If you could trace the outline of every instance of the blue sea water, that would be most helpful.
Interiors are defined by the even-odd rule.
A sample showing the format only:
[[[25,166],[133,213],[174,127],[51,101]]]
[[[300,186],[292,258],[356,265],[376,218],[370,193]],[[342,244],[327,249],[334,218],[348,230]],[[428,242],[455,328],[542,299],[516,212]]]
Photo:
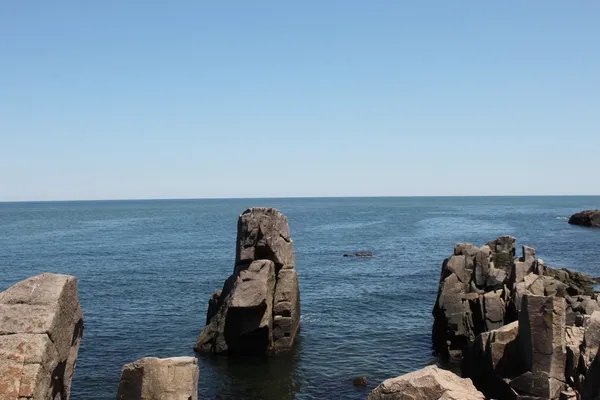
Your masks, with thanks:
[[[199,393],[201,399],[365,399],[369,391],[382,380],[418,369],[434,361],[431,352],[431,311],[435,300],[441,263],[457,242],[471,242],[479,245],[506,233],[517,237],[519,245],[532,245],[547,264],[600,276],[600,230],[567,225],[567,218],[576,211],[600,207],[600,197],[432,197],[418,198],[245,199],[15,203],[0,203],[0,291],[25,278],[47,271],[77,275],[85,322],[85,329],[72,390],[72,399],[115,399],[122,365],[146,356],[168,357],[194,354],[192,348],[204,324],[208,298],[233,270],[237,216],[250,206],[275,206],[288,216],[294,242],[301,288],[302,322],[298,344],[292,353],[274,358],[199,357],[200,376]],[[372,251],[377,257],[366,259],[341,257],[345,252]],[[369,377],[368,388],[354,388],[351,381],[357,374]]]

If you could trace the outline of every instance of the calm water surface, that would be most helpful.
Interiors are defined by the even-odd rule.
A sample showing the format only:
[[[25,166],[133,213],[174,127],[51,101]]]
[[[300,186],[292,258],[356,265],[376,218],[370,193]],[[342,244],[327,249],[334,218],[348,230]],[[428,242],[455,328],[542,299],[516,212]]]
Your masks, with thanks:
[[[596,276],[600,275],[600,231],[567,225],[567,217],[578,210],[600,207],[600,197],[509,197],[505,198],[371,198],[138,201],[25,203],[0,203],[0,291],[27,277],[47,271],[77,275],[86,326],[72,391],[73,399],[114,399],[122,365],[146,356],[166,357],[194,354],[192,348],[205,320],[208,299],[233,270],[237,216],[250,206],[274,206],[288,216],[296,251],[301,290],[302,324],[298,346],[290,355],[276,358],[250,358],[200,357],[200,399],[363,399],[378,382],[431,364],[431,312],[435,299],[441,261],[452,252],[455,242],[467,241],[479,245],[506,233],[517,237],[519,245],[531,244],[548,264],[576,269]],[[370,251],[377,255],[371,259],[352,259],[341,257],[345,252]],[[351,380],[355,375],[366,375],[371,385],[365,389],[353,388]]]

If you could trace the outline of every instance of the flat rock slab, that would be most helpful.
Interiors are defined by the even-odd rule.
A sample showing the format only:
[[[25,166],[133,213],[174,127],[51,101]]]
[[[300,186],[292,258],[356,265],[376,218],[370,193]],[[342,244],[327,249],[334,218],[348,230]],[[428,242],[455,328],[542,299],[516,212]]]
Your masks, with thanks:
[[[133,363],[124,366],[122,372],[117,395],[117,400],[198,400],[198,384],[199,372],[196,358],[190,357],[175,357],[162,359],[156,358],[143,358]]]
[[[23,399],[45,400],[50,399],[68,400],[70,396],[70,388],[79,347],[83,332],[83,317],[79,302],[76,277],[46,273],[18,283],[0,294],[0,400]]]

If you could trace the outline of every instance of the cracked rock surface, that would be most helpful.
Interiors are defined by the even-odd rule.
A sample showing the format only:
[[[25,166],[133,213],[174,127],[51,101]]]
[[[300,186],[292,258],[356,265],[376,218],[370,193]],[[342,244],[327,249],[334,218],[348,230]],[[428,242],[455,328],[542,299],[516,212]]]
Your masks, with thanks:
[[[71,383],[83,332],[83,316],[79,302],[76,278],[72,276],[44,273],[18,283],[0,294],[0,400],[22,399],[47,400],[69,400]]]
[[[194,348],[196,352],[222,354],[259,354],[275,352],[292,348],[300,325],[300,298],[298,276],[295,267],[295,256],[287,217],[274,208],[250,208],[240,215],[237,226],[236,255],[233,274],[225,281],[223,288],[212,295],[209,301],[206,325],[200,335]]]

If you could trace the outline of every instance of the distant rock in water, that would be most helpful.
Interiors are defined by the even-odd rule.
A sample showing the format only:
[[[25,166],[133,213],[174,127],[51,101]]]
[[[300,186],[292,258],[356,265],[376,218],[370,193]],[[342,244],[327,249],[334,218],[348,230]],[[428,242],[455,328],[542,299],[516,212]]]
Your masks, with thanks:
[[[570,224],[591,227],[600,227],[600,210],[587,210],[572,215],[569,219],[568,223]]]
[[[353,379],[353,385],[359,387],[365,387],[369,384],[368,383],[367,377],[363,376],[358,376]]]
[[[77,280],[74,276],[45,273],[28,279],[16,284],[0,294],[0,399],[68,400],[78,352],[83,333],[83,316],[78,297]]]
[[[432,365],[411,373],[387,380],[374,389],[368,397],[368,400],[485,400],[484,395],[476,389],[470,379],[462,378],[449,371],[444,370]]]
[[[194,348],[197,352],[221,354],[261,354],[290,349],[293,345],[300,325],[300,298],[298,278],[295,268],[295,256],[287,218],[275,208],[250,208],[239,216],[236,246],[236,259],[233,273],[225,282],[223,288],[212,295],[209,301],[206,326],[200,335]]]
[[[151,400],[155,399],[198,400],[198,386],[199,372],[196,359],[192,357],[178,357],[162,359],[148,357],[124,366],[122,372],[116,399],[121,400]]]
[[[369,252],[359,252],[355,253],[355,256],[360,257],[367,258],[374,257],[373,253]]]
[[[352,254],[347,253],[342,255],[345,257],[353,257],[370,258],[375,257],[373,253],[371,252],[357,252],[353,254]]]

